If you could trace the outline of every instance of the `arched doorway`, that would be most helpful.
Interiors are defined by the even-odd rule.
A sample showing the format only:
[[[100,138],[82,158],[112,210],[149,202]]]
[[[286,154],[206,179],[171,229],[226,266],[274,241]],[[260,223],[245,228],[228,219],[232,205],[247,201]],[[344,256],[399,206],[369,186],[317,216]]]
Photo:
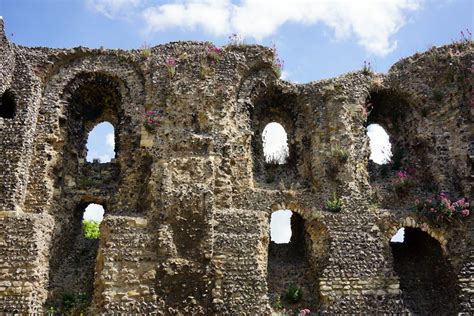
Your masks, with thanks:
[[[75,209],[73,218],[67,225],[66,234],[56,241],[55,248],[52,252],[50,258],[49,288],[48,299],[46,306],[46,310],[60,314],[80,315],[81,313],[86,314],[88,308],[92,299],[96,259],[99,244],[100,232],[100,224],[103,218],[105,211],[103,205],[91,203],[82,203]]]
[[[270,303],[274,311],[283,312],[291,312],[299,310],[303,307],[314,310],[317,303],[317,295],[315,294],[316,278],[311,268],[310,262],[311,255],[308,251],[308,246],[311,242],[308,235],[305,230],[305,221],[300,215],[290,210],[279,210],[272,213],[270,223],[270,240],[268,248],[267,283]]]
[[[444,255],[439,242],[425,232],[418,228],[403,227],[395,235],[390,242],[394,263],[394,269],[400,280],[400,288],[404,304],[409,311],[416,315],[448,315],[455,314],[458,309],[457,294],[457,285],[456,276],[450,264]]]

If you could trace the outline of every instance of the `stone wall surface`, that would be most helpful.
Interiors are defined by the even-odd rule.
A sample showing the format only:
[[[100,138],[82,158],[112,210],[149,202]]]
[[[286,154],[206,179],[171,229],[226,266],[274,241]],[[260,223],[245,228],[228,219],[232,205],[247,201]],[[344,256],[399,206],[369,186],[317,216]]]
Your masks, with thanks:
[[[472,91],[472,41],[435,48],[399,61],[385,76],[362,70],[335,78],[298,85],[280,80],[274,71],[272,50],[256,45],[226,46],[216,52],[211,43],[177,42],[142,50],[73,49],[27,48],[7,41],[0,18],[0,96],[9,91],[14,97],[16,108],[14,118],[0,118],[0,313],[40,313],[64,303],[64,297],[79,291],[86,297],[81,311],[92,314],[158,314],[249,315],[293,312],[306,307],[323,314],[431,313],[469,314],[474,310],[473,216],[441,222],[413,209],[416,199],[422,200],[443,191],[452,199],[472,196],[474,149]],[[94,126],[106,120],[114,126],[116,156],[110,163],[86,162],[86,138]],[[288,134],[289,156],[286,164],[268,164],[263,156],[262,131],[269,122],[279,122]],[[391,164],[379,166],[369,162],[369,143],[365,127],[375,122],[387,129],[395,152]],[[293,211],[293,238],[288,245],[278,245],[269,240],[270,214],[283,208]],[[104,205],[105,213],[98,242],[82,237],[81,216],[89,202]],[[413,170],[410,190],[396,191],[394,181],[398,170]],[[401,245],[390,243],[390,238],[403,226],[421,236]],[[290,285],[303,288],[303,297],[298,303],[284,300]],[[324,206],[335,195],[343,201],[342,212],[332,212]],[[417,269],[418,253],[424,269],[421,275]],[[415,294],[422,290],[431,291],[425,295]]]

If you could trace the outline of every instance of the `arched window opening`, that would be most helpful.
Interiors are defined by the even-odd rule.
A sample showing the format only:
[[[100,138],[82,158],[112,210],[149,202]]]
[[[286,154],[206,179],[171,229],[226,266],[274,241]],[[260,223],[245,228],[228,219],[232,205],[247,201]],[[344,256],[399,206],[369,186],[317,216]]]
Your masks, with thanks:
[[[289,157],[289,151],[287,134],[285,130],[281,124],[275,122],[271,122],[265,126],[262,134],[263,150],[266,163],[273,164],[285,164]]]
[[[451,265],[444,255],[439,242],[425,232],[418,228],[405,227],[398,231],[393,237],[390,243],[394,262],[394,269],[399,277],[401,294],[405,304],[411,313],[417,315],[446,315],[454,313],[458,310],[457,301],[457,280],[456,276]],[[402,229],[404,235],[402,240],[400,236]],[[444,291],[440,291],[441,287]]]
[[[89,134],[86,147],[87,147],[87,161],[92,162],[97,161],[103,163],[110,162],[115,156],[115,139],[114,128],[112,124],[108,122],[102,122],[94,127]]]
[[[267,281],[269,297],[275,312],[279,312],[277,305],[284,309],[299,304],[314,310],[316,303],[316,295],[314,295],[314,275],[312,275],[310,264],[311,260],[307,250],[308,243],[306,239],[308,236],[305,231],[305,221],[300,215],[289,210],[278,210],[271,215],[270,224],[270,240],[268,250]]]
[[[83,233],[85,238],[95,239],[99,238],[100,234],[100,223],[102,222],[104,214],[104,209],[102,205],[96,204],[89,204],[86,208],[84,213],[82,222],[83,226]]]
[[[16,102],[14,94],[10,90],[6,90],[0,99],[0,117],[7,119],[11,119],[14,118],[16,111]]]
[[[367,134],[369,138],[370,151],[371,153],[369,159],[376,163],[380,165],[387,164],[391,162],[392,152],[392,146],[390,142],[390,138],[388,134],[382,126],[378,124],[374,123],[367,126]]]
[[[271,214],[270,231],[271,241],[272,241],[278,244],[285,244],[289,243],[292,235],[291,225],[291,221],[292,213],[290,210],[280,210],[275,212]]]

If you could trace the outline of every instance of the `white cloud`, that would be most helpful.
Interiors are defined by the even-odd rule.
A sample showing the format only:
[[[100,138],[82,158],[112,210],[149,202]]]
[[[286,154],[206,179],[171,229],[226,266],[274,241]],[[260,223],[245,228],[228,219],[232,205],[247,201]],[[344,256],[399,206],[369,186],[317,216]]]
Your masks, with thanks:
[[[112,149],[116,148],[115,147],[115,137],[113,133],[108,133],[106,136],[106,142],[107,146],[108,146]]]
[[[358,44],[371,53],[384,56],[396,48],[396,42],[390,39],[406,22],[408,12],[420,9],[422,0],[366,0],[362,1],[344,0],[336,0],[332,1],[324,0],[244,0],[237,4],[233,4],[230,0],[181,0],[146,8],[142,13],[149,32],[154,32],[176,27],[187,29],[201,28],[205,31],[216,36],[227,35],[231,32],[236,32],[245,37],[250,37],[260,40],[273,34],[285,23],[298,23],[308,25],[322,23],[334,31],[335,39],[339,40],[354,37]],[[119,0],[124,2],[133,0]]]
[[[194,29],[198,27],[202,28],[207,32],[214,35],[223,35],[230,32],[230,27],[229,22],[231,14],[231,3],[227,0],[188,0],[178,2],[170,3],[148,8],[143,13],[143,17],[147,23],[149,32],[159,31],[171,27],[181,27],[187,29]]]
[[[102,14],[111,19],[125,17],[132,13],[134,9],[138,7],[142,4],[142,0],[86,0],[87,6],[94,11],[98,12]]]

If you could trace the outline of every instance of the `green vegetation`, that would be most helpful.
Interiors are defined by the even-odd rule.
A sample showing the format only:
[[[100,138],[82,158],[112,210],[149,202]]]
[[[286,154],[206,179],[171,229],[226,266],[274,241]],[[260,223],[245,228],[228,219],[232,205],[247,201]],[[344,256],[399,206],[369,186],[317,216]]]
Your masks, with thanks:
[[[369,75],[373,73],[373,70],[370,62],[366,61],[365,60],[363,65],[362,72],[365,75]]]
[[[79,181],[78,186],[81,188],[85,188],[92,187],[98,185],[98,181],[92,178],[86,177],[81,177]],[[100,161],[101,160],[97,161],[100,162]]]
[[[337,197],[335,192],[333,193],[333,197],[332,199],[328,199],[326,203],[326,209],[332,212],[340,212],[342,209],[343,205],[342,200]]]
[[[347,162],[349,155],[347,150],[338,145],[335,145],[331,147],[331,154],[338,162],[343,163]]]
[[[49,316],[62,315],[85,315],[86,309],[87,309],[90,298],[87,294],[83,292],[77,293],[63,293],[60,299],[57,300],[55,306],[49,306],[45,312],[45,315]]]
[[[84,236],[85,238],[94,239],[98,239],[100,236],[100,231],[99,226],[100,228],[100,222],[91,220],[83,220],[83,226]]]
[[[287,290],[284,295],[283,298],[285,301],[291,304],[293,304],[297,303],[302,299],[303,293],[301,288],[297,286],[291,285]]]

